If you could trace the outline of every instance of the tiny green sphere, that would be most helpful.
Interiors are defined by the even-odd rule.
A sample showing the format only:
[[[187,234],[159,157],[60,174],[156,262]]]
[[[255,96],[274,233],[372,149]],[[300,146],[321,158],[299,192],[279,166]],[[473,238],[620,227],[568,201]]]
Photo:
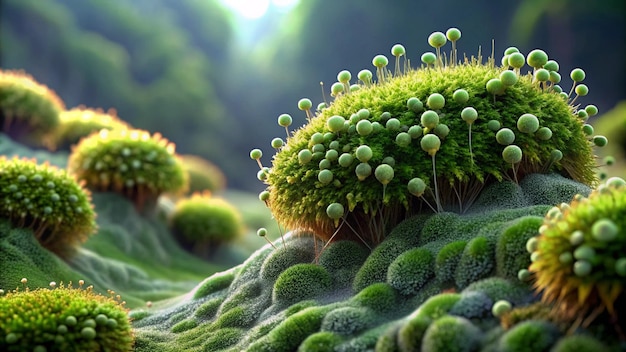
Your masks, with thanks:
[[[486,84],[486,89],[490,94],[497,95],[503,94],[505,90],[505,86],[499,78],[493,78],[495,79],[490,79]]]
[[[553,60],[548,60],[543,67],[544,69],[555,72],[559,70],[559,65],[557,61]]]
[[[359,70],[358,76],[357,74],[358,79],[365,83],[371,83],[373,75],[373,74],[370,70],[364,69],[360,71]]]
[[[387,184],[393,179],[394,175],[394,172],[393,167],[387,164],[382,164],[378,166],[377,166],[374,172],[374,174],[376,178],[381,184],[385,185]]]
[[[422,125],[423,126],[429,129],[432,129],[436,127],[439,122],[439,116],[436,111],[430,110],[426,110],[421,116],[420,121]]]
[[[587,85],[583,84],[580,84],[575,87],[575,93],[580,96],[585,96],[588,94],[589,90]]]
[[[603,161],[607,166],[611,166],[615,164],[615,157],[611,156],[607,156],[603,158]]]
[[[561,75],[557,72],[553,71],[549,71],[549,81],[556,84],[560,82],[561,80]],[[559,94],[562,90],[560,86],[557,87],[559,88],[553,87],[553,89],[558,92]],[[559,90],[560,88],[560,92]]]
[[[626,186],[626,181],[620,177],[612,177],[608,179],[605,182],[606,185],[609,186],[617,187]]]
[[[513,131],[511,129],[507,128],[501,128],[496,134],[496,140],[499,144],[507,146],[512,144],[515,140],[515,135]]]
[[[343,167],[349,167],[352,163],[354,161],[354,157],[350,154],[348,153],[344,153],[340,155],[338,161],[339,165]]]
[[[278,118],[278,124],[283,127],[287,127],[291,125],[292,123],[292,117],[288,114],[280,114]]]
[[[337,152],[340,148],[340,144],[339,141],[333,141],[329,143],[329,149],[337,150]]]
[[[449,127],[445,124],[439,124],[433,129],[433,133],[437,135],[440,139],[445,139],[448,135],[450,131]]]
[[[472,107],[465,107],[461,112],[461,117],[466,123],[471,124],[476,121],[477,117],[478,119],[478,114],[476,110]]]
[[[518,80],[518,76],[517,73],[511,70],[506,70],[502,72],[501,72],[499,77],[501,82],[505,86],[512,86],[516,84]]]
[[[320,161],[318,165],[319,170],[329,169],[332,165],[331,161],[328,159],[325,158],[321,160]]]
[[[345,91],[345,86],[340,82],[336,82],[332,84],[331,89],[331,94],[332,96],[336,96],[340,94]]]
[[[395,132],[395,131],[399,131],[401,127],[401,123],[398,119],[394,118],[389,118],[385,124],[385,127],[387,130]]]
[[[536,116],[532,114],[527,113],[520,116],[517,121],[517,127],[520,132],[531,134],[536,132],[539,127],[539,121]]]
[[[578,261],[574,262],[573,269],[574,274],[579,277],[585,277],[589,275],[591,273],[592,269],[592,264],[585,260],[576,260]]]
[[[437,93],[433,93],[428,97],[427,101],[427,105],[430,109],[434,110],[438,110],[443,108],[445,104],[445,99],[441,94]]]
[[[313,153],[323,153],[325,152],[325,148],[323,144],[319,143],[321,144],[317,144],[313,145],[312,150]]]
[[[372,172],[372,168],[369,164],[365,162],[361,162],[356,166],[355,170],[355,174],[356,174],[358,179],[361,181],[365,180],[368,176],[370,176]]]
[[[576,230],[570,234],[569,239],[570,244],[574,246],[578,246],[580,244],[584,241],[584,233],[581,231],[580,230]]]
[[[511,311],[512,307],[511,303],[505,300],[498,300],[493,304],[492,309],[492,314],[496,317],[500,317],[506,313],[510,311]]]
[[[328,107],[327,106],[326,103],[322,102],[318,104],[317,109],[318,111],[322,111],[323,110]]]
[[[108,317],[104,314],[98,314],[95,318],[95,320],[96,324],[101,326],[106,324],[107,320],[108,322]]]
[[[261,192],[260,192],[258,197],[259,199],[260,200],[264,202],[268,201],[270,196],[270,192],[266,190]]]
[[[259,228],[257,231],[257,235],[260,237],[265,237],[267,234],[267,229],[265,228]]]
[[[359,112],[358,110],[357,115],[360,120],[367,119],[370,117],[370,112],[368,109],[362,108],[363,109],[359,109]]]
[[[423,109],[423,104],[420,99],[419,99],[416,97],[412,97],[407,100],[407,108],[412,111],[415,112],[421,112]]]
[[[302,111],[311,109],[312,105],[312,101],[311,100],[306,98],[303,98],[298,101],[298,109],[302,110],[304,110]]]
[[[391,118],[391,113],[390,113],[386,111],[382,113],[381,112],[380,119],[383,122],[385,122]]]
[[[267,173],[263,170],[259,170],[257,173],[257,179],[261,181],[265,181],[267,178]]]
[[[350,93],[351,92],[355,92],[361,89],[361,86],[355,83],[356,84],[351,84],[349,88]]]
[[[8,333],[5,338],[5,342],[8,344],[12,344],[16,343],[19,339],[18,335],[14,333]]]
[[[559,149],[555,149],[551,151],[550,159],[554,161],[559,161],[563,158],[563,154],[562,151],[558,150]]]
[[[414,139],[421,137],[423,133],[423,130],[421,126],[417,125],[414,125],[410,127],[407,132],[413,140]]]
[[[524,66],[525,62],[525,58],[524,55],[518,52],[514,52],[514,53],[509,54],[509,62],[510,66],[515,67],[513,68],[519,69]]]
[[[528,239],[526,243],[526,249],[529,254],[530,254],[537,250],[538,244],[538,240],[536,237],[532,237]]]
[[[578,246],[574,252],[574,258],[578,259],[579,260],[589,260],[589,261],[593,260],[596,255],[595,249],[585,244]]]
[[[423,179],[419,178],[413,178],[408,182],[407,186],[409,193],[410,193],[415,196],[422,196],[425,191],[426,187],[426,185]]]
[[[501,123],[499,121],[495,120],[489,120],[487,124],[488,129],[494,132],[498,131],[501,127]]]
[[[518,271],[518,279],[523,282],[527,281],[531,278],[531,274],[529,270],[525,269],[522,269]]]
[[[515,47],[508,47],[504,52],[505,55],[510,55],[514,53],[519,53],[519,49]]]
[[[250,158],[256,160],[260,159],[262,156],[262,151],[259,149],[252,149],[250,153]]]
[[[311,161],[313,157],[313,153],[308,149],[302,149],[298,154],[298,160],[301,164],[305,164]]]
[[[615,270],[617,274],[623,277],[626,277],[626,258],[619,258],[615,263]]]
[[[589,124],[584,124],[582,128],[583,133],[588,136],[589,136],[593,135],[594,131],[595,131],[593,126]]]
[[[424,64],[428,65],[432,65],[436,62],[437,58],[435,54],[435,53],[430,52],[426,52],[421,55],[421,60]]]
[[[592,236],[597,240],[601,242],[609,242],[615,239],[619,233],[619,229],[615,223],[609,219],[598,219],[592,226]]]
[[[607,145],[608,141],[608,140],[605,136],[599,135],[593,137],[593,144],[599,147],[603,147]]]
[[[318,174],[318,179],[321,183],[325,185],[330,183],[333,179],[333,172],[327,169],[323,169],[325,170],[321,170]]]
[[[559,92],[560,97],[565,100],[567,101],[569,98],[569,94],[565,92],[561,92],[560,94]]]
[[[380,68],[386,67],[388,64],[388,60],[386,56],[382,55],[377,55],[373,58],[372,62],[375,67]]]
[[[548,70],[541,68],[542,69],[537,69],[535,72],[535,79],[540,82],[547,82],[550,78],[550,73]]]
[[[366,145],[360,145],[356,150],[355,155],[357,159],[363,163],[367,163],[372,157],[373,153],[370,147]]]
[[[406,147],[410,145],[411,143],[412,137],[406,132],[400,132],[396,137],[396,139],[395,140],[397,145],[401,147]]]
[[[529,66],[530,66],[537,69],[542,67],[546,64],[548,60],[548,56],[544,51],[539,49],[535,49],[530,52],[527,56],[526,60]]]
[[[329,130],[333,132],[338,132],[342,130],[344,126],[345,121],[346,121],[344,117],[336,115],[335,115],[333,116],[332,116],[328,119],[326,124]]]
[[[563,90],[561,86],[559,85],[555,85],[553,86],[552,87],[553,91],[560,94],[561,92],[562,94]],[[560,77],[559,75],[559,79],[560,81]]]
[[[584,120],[588,119],[589,116],[587,112],[583,109],[576,111],[576,115],[580,118]]]
[[[573,262],[574,258],[571,252],[564,252],[559,255],[559,262],[566,265],[570,265]]]
[[[277,138],[272,139],[271,144],[272,147],[276,149],[280,149],[284,144],[284,142],[281,138],[277,137]]]
[[[328,149],[326,153],[325,158],[330,161],[333,161],[337,160],[339,155],[337,150],[335,149]]]
[[[405,55],[406,51],[404,46],[400,44],[396,44],[392,46],[391,52],[393,56],[398,57]]]
[[[387,164],[391,166],[391,167],[395,166],[395,159],[393,157],[389,156],[384,158],[383,158],[382,162],[383,164]]]
[[[428,40],[429,45],[435,48],[441,48],[447,41],[447,39],[444,33],[436,31],[429,35]]]
[[[348,83],[351,79],[352,77],[350,72],[346,70],[343,70],[339,72],[337,76],[337,80],[342,83]]]
[[[439,149],[441,145],[441,141],[439,137],[437,135],[433,134],[428,134],[424,136],[423,136],[420,142],[421,148],[432,156],[436,154],[436,153]]]
[[[552,131],[550,128],[546,127],[542,127],[538,129],[536,135],[540,140],[546,141],[551,139],[552,135]]]
[[[577,83],[583,81],[585,78],[586,76],[585,71],[579,68],[574,68],[570,73],[570,77],[573,81]]]
[[[469,93],[464,89],[458,89],[454,91],[453,95],[453,99],[456,103],[461,104],[462,104],[466,103],[469,99]]]
[[[77,318],[71,315],[69,316],[67,316],[65,321],[65,325],[70,326],[75,326],[77,323]]]
[[[326,211],[327,215],[332,219],[339,219],[343,216],[345,211],[343,205],[339,203],[332,203],[327,207]]]
[[[356,130],[358,134],[362,136],[366,136],[372,133],[373,129],[372,123],[368,120],[360,120],[356,125]]]
[[[590,104],[585,107],[585,110],[589,116],[595,116],[598,112],[598,108],[594,105]]]
[[[324,136],[322,133],[318,132],[317,132],[312,135],[310,141],[311,139],[312,144],[320,144],[324,142]],[[328,122],[327,123],[328,125]]]
[[[504,149],[502,153],[502,156],[504,160],[508,163],[514,164],[520,162],[522,158],[522,151],[518,146],[514,145],[509,145],[504,148]]]
[[[92,327],[84,327],[81,331],[81,337],[87,340],[92,340],[96,338],[96,332],[94,328]]]
[[[510,67],[509,61],[509,57],[508,55],[504,55],[501,60],[501,65],[503,68],[507,68]]]
[[[449,28],[446,32],[446,38],[451,41],[454,42],[460,39],[461,37],[461,31],[457,28],[452,27],[454,28]]]

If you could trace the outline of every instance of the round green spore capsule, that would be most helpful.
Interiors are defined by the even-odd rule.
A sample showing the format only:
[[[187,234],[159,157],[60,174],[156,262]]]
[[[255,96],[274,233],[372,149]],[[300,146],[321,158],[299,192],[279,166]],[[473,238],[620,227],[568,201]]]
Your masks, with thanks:
[[[579,260],[587,260],[591,261],[596,255],[596,254],[595,250],[591,247],[587,245],[580,245],[574,252],[574,258],[578,259]]]
[[[505,300],[499,300],[494,303],[492,307],[492,314],[496,317],[500,317],[506,313],[510,311],[511,311],[512,307],[511,303]]]
[[[356,125],[356,130],[358,134],[362,136],[366,136],[372,133],[373,129],[372,123],[368,120],[360,120]]]
[[[317,132],[313,134],[310,139],[312,144],[320,144],[324,142],[324,136],[322,133],[318,132]]]
[[[528,65],[536,69],[541,68],[546,64],[548,60],[548,56],[544,51],[539,49],[535,49],[530,52],[527,56],[527,61]]]
[[[505,128],[501,128],[496,134],[496,140],[499,144],[507,146],[513,143],[515,139],[515,135],[513,131],[511,129]]]
[[[444,33],[440,32],[433,32],[433,33],[429,35],[428,40],[429,45],[435,48],[439,48],[443,46],[447,41],[447,39]]]
[[[404,46],[400,44],[396,44],[392,46],[391,52],[393,56],[398,57],[405,55],[406,51]]]
[[[504,149],[502,153],[502,156],[505,161],[512,164],[520,162],[522,158],[522,151],[518,146],[514,145],[509,145],[504,148]]]
[[[326,211],[327,215],[332,219],[339,219],[343,216],[345,211],[343,205],[339,203],[332,203],[327,207]]]
[[[465,107],[461,112],[461,117],[466,123],[471,124],[478,118],[478,114],[476,110],[472,107]]]
[[[548,70],[541,68],[542,69],[537,69],[535,72],[535,79],[540,82],[545,82],[549,80],[550,78],[550,73]]]
[[[331,94],[332,96],[336,96],[344,92],[345,88],[345,86],[340,82],[336,82],[331,85]]]
[[[459,40],[461,37],[461,31],[457,28],[452,27],[454,28],[450,28],[446,31],[446,35],[447,39],[453,42]]]
[[[280,138],[277,137],[277,138],[272,139],[271,144],[272,147],[276,149],[280,149],[284,144],[284,141]]]
[[[407,186],[409,193],[410,193],[415,196],[422,196],[426,188],[426,185],[422,178],[413,178],[408,182]]]
[[[329,149],[326,153],[324,158],[332,162],[333,161],[337,160],[339,156],[338,151],[335,149]]]
[[[349,167],[352,163],[354,161],[354,157],[350,154],[348,153],[344,153],[340,155],[338,161],[339,165],[343,167]]]
[[[434,110],[438,110],[443,108],[445,105],[445,99],[441,94],[437,93],[433,93],[428,97],[427,102],[428,107]]]
[[[388,60],[386,56],[382,55],[377,55],[373,58],[372,63],[373,65],[378,68],[382,68],[388,65]]]
[[[589,136],[593,135],[594,131],[594,127],[589,124],[584,124],[582,128],[583,133],[588,136]]]
[[[553,60],[548,60],[543,67],[544,69],[555,72],[559,70],[559,65],[557,61]]]
[[[333,179],[333,172],[327,169],[323,169],[325,170],[321,170],[318,174],[318,179],[321,183],[325,185],[330,183]]]
[[[262,151],[259,149],[252,149],[250,153],[250,158],[256,160],[260,159],[262,156]]]
[[[94,328],[92,327],[84,327],[81,331],[81,337],[87,340],[92,340],[96,338],[96,332]]]
[[[278,118],[278,124],[283,127],[287,127],[291,125],[292,123],[292,117],[288,114],[280,114]]]
[[[342,83],[346,83],[349,82],[352,77],[350,72],[346,70],[343,70],[339,72],[337,76],[337,80]]]
[[[321,160],[320,161],[318,165],[318,166],[320,170],[329,169],[332,165],[331,161],[325,158]]]
[[[519,53],[519,49],[515,47],[509,47],[504,51],[504,55],[510,55],[514,53]]]
[[[542,127],[538,129],[536,135],[540,140],[546,141],[551,139],[552,135],[552,130],[547,127]]]
[[[559,255],[559,262],[563,264],[568,265],[572,263],[574,259],[574,258],[571,252],[565,252]]]
[[[504,93],[505,89],[505,87],[501,80],[497,78],[493,78],[495,79],[490,79],[486,84],[486,88],[489,93],[495,95],[499,95]]]
[[[265,228],[259,228],[257,231],[257,235],[260,237],[265,237],[267,234],[267,229]]]
[[[386,129],[393,132],[398,131],[399,131],[401,127],[401,123],[398,119],[394,118],[391,118],[386,121],[385,126]]]
[[[307,110],[311,109],[312,105],[312,101],[311,100],[306,98],[303,98],[298,101],[298,108],[301,110]]]
[[[426,52],[421,55],[421,61],[426,64],[429,65],[433,65],[436,61],[437,59],[435,54],[431,52]]]
[[[595,222],[592,226],[592,236],[597,240],[603,242],[609,242],[613,240],[618,236],[619,230],[617,226],[614,222],[609,219],[600,219]]]
[[[580,82],[584,80],[586,75],[584,71],[585,70],[583,70],[579,68],[574,68],[570,73],[570,78],[575,82]]]
[[[509,62],[510,66],[515,67],[513,68],[519,69],[524,66],[525,62],[525,56],[518,52],[516,52],[514,53],[509,54]]]
[[[396,137],[396,139],[395,140],[397,145],[401,147],[406,147],[410,145],[411,143],[412,138],[411,137],[407,132],[400,132]]]
[[[588,261],[582,260],[578,260],[574,262],[573,269],[573,270],[576,276],[583,277],[587,276],[591,273],[592,269],[592,265]]]
[[[531,134],[537,131],[539,127],[539,121],[536,116],[532,114],[527,113],[522,115],[518,118],[517,127],[520,132],[527,133]]]
[[[366,145],[360,145],[356,150],[355,155],[357,159],[363,163],[367,163],[372,157],[373,153],[370,147]]]
[[[410,127],[407,132],[413,140],[414,139],[418,138],[421,136],[422,136],[423,131],[422,127],[417,125],[414,125]]]
[[[623,277],[626,277],[626,258],[619,258],[615,263],[615,270],[617,274]]]
[[[585,96],[587,95],[589,91],[588,86],[587,86],[584,84],[580,84],[575,87],[575,93],[580,96]]]
[[[374,172],[374,174],[376,178],[381,184],[385,185],[387,184],[393,179],[394,175],[394,171],[393,169],[390,165],[386,164],[382,164],[378,166],[377,166]]]
[[[464,89],[458,89],[454,91],[453,95],[453,99],[456,103],[461,104],[462,104],[466,103],[469,99],[469,93]]]
[[[511,70],[506,70],[502,72],[501,72],[499,77],[501,82],[505,86],[512,86],[516,84],[518,80],[518,74]]]
[[[421,112],[423,109],[423,103],[416,97],[412,97],[407,100],[407,108],[412,111],[415,112]]]
[[[494,132],[498,131],[501,127],[501,123],[499,121],[495,120],[489,120],[487,124],[488,129]]]
[[[593,137],[593,142],[596,146],[601,147],[607,146],[608,140],[605,136],[598,135]]]
[[[368,176],[370,176],[372,172],[372,168],[369,164],[365,162],[360,162],[355,169],[355,173],[360,182],[361,181],[365,180]]]
[[[423,126],[427,128],[432,129],[436,127],[439,122],[439,116],[436,111],[430,110],[426,110],[421,116],[420,121],[422,125]]]
[[[433,129],[433,133],[437,135],[440,139],[445,139],[448,135],[450,131],[449,127],[445,124],[439,124]]]
[[[598,112],[598,108],[594,105],[590,105],[592,104],[585,106],[585,110],[589,116],[595,116]]]
[[[421,148],[432,156],[436,154],[436,153],[439,149],[441,144],[441,142],[440,138],[436,135],[432,134],[428,134],[428,135],[423,136],[420,142]]]
[[[266,190],[261,192],[260,192],[258,197],[259,199],[260,200],[264,202],[268,201],[270,196],[270,192]]]
[[[346,121],[344,117],[336,115],[333,116],[332,116],[327,120],[327,124],[326,124],[329,130],[333,132],[338,132],[342,130],[344,126],[345,121]]]

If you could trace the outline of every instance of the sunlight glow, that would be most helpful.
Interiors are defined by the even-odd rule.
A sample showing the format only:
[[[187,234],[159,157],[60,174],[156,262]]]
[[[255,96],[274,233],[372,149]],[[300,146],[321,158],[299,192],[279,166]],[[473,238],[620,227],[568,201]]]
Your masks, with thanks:
[[[225,5],[244,18],[253,20],[261,18],[269,11],[271,6],[281,11],[289,10],[297,4],[300,0],[222,0]]]

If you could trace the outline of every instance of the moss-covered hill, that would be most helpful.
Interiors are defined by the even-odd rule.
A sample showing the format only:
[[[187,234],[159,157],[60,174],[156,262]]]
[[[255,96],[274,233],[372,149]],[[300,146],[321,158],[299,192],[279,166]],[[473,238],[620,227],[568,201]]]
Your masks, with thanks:
[[[417,351],[421,349],[427,351],[538,351],[542,350],[573,351],[573,345],[606,350],[616,341],[598,334],[594,327],[582,329],[575,336],[566,336],[566,326],[550,320],[547,307],[541,304],[529,283],[518,279],[518,272],[528,267],[530,259],[525,247],[526,240],[536,235],[546,212],[552,205],[570,201],[575,194],[588,195],[588,187],[556,175],[534,175],[527,176],[519,185],[509,182],[495,184],[485,189],[475,203],[465,214],[443,213],[413,217],[398,225],[384,241],[371,252],[357,243],[349,241],[334,242],[323,250],[307,233],[293,234],[275,249],[268,245],[256,252],[243,264],[208,278],[188,294],[146,310],[132,311],[137,337],[136,351],[369,351]],[[493,315],[508,308],[516,309],[500,319]],[[596,338],[586,336],[588,331],[594,331]]]

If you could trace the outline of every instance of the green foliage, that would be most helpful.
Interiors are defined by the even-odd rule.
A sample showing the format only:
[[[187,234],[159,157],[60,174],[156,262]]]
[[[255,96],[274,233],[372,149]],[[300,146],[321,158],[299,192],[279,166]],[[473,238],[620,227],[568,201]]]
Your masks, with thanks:
[[[224,328],[216,331],[211,334],[205,341],[202,345],[202,350],[207,351],[215,351],[225,349],[236,344],[240,339],[244,333],[244,330],[235,328]]]
[[[31,228],[38,241],[47,249],[61,256],[67,256],[73,253],[77,245],[85,241],[89,235],[95,232],[97,227],[90,193],[64,171],[48,164],[38,165],[34,160],[16,159],[10,159],[0,156],[0,197],[3,201],[0,205],[0,216],[10,220],[14,227]]]
[[[209,319],[214,317],[223,301],[223,299],[219,298],[212,298],[202,303],[194,312],[194,316],[199,319]]]
[[[280,246],[267,256],[261,267],[260,274],[261,278],[270,282],[275,281],[281,273],[293,265],[301,263],[311,263],[315,256],[312,246],[308,246],[310,241],[307,237],[302,239],[295,239],[290,241],[284,246]]]
[[[468,320],[462,317],[448,316],[443,316],[432,322],[425,332],[422,343],[421,350],[426,351],[447,351],[452,352],[471,351],[475,351],[479,349],[481,338],[481,331]]]
[[[193,319],[186,319],[179,322],[172,326],[171,331],[171,332],[176,333],[181,333],[189,330],[194,328],[199,325],[198,324],[198,323],[195,319],[191,318]]]
[[[235,241],[243,233],[243,221],[240,213],[232,204],[221,198],[216,198],[207,193],[203,194],[195,194],[191,197],[179,200],[176,205],[169,219],[171,228],[174,235],[178,237],[181,243],[191,246],[194,252],[201,253],[219,245]]]
[[[368,308],[360,307],[339,307],[327,313],[322,322],[321,327],[321,331],[328,331],[336,333],[340,335],[354,335],[372,326],[376,322],[376,318],[374,312]]]
[[[339,345],[342,341],[342,337],[335,333],[328,331],[323,331],[312,334],[303,341],[298,348],[298,352],[332,351],[335,346]]]
[[[234,269],[233,271],[232,269],[225,272],[217,273],[209,277],[199,284],[196,289],[193,296],[194,299],[198,299],[228,288],[234,279],[235,275]]]
[[[525,178],[520,182],[520,186],[529,201],[533,204],[542,204],[555,205],[565,201],[570,201],[577,193],[586,196],[592,191],[587,185],[576,182],[556,174],[550,174],[546,175],[540,174],[532,174]]]
[[[399,329],[397,338],[400,351],[405,352],[421,350],[421,344],[423,336],[430,325],[432,321],[432,319],[423,315],[418,315],[409,320]]]
[[[448,313],[449,310],[461,299],[461,295],[457,293],[442,293],[440,294],[434,295],[427,299],[419,308],[417,312],[416,317],[424,317],[433,320],[437,319],[442,316]]]
[[[330,287],[332,280],[327,270],[320,266],[313,264],[296,264],[283,271],[278,277],[274,285],[273,296],[274,302],[286,304],[295,303],[299,301],[314,297],[327,291]]]
[[[510,302],[514,305],[518,305],[526,303],[532,298],[532,293],[529,288],[525,285],[520,284],[517,280],[513,281],[498,277],[492,277],[473,282],[463,290],[463,293],[473,292],[475,291],[484,293],[487,296],[494,302],[501,300],[506,300]]]
[[[369,255],[369,251],[358,243],[353,241],[337,241],[330,244],[319,256],[319,264],[327,269],[333,278],[334,285],[342,287],[350,286],[363,263]]]
[[[386,283],[374,283],[357,293],[352,299],[353,302],[361,306],[369,308],[380,314],[384,314],[390,312],[397,302],[397,294],[393,287]]]
[[[481,236],[474,238],[467,243],[461,256],[455,277],[455,282],[457,287],[464,288],[473,282],[486,277],[491,273],[495,266],[494,255],[494,251],[495,247],[493,242],[485,237]]]
[[[91,109],[83,107],[78,107],[70,110],[61,112],[59,116],[60,123],[46,142],[48,147],[55,150],[65,150],[69,151],[73,145],[77,144],[81,139],[91,134],[99,131],[103,129],[111,130],[130,129],[130,125],[120,119],[112,109],[106,112],[100,109]]]
[[[623,283],[626,276],[626,258],[624,254],[626,247],[626,221],[623,215],[626,210],[626,181],[614,177],[598,187],[588,198],[577,195],[570,204],[564,203],[551,209],[547,214],[536,238],[530,239],[528,249],[533,261],[529,268],[536,280],[535,285],[538,292],[542,292],[542,299],[546,302],[557,302],[560,315],[566,318],[583,317],[602,307],[613,317],[617,316],[615,305],[621,306],[625,301]]]
[[[387,282],[394,288],[403,295],[412,295],[418,292],[421,288],[434,274],[434,259],[432,254],[429,250],[422,248],[417,248],[405,252],[398,256],[389,266],[387,276]]]
[[[527,216],[511,221],[505,228],[497,239],[496,248],[496,271],[497,275],[504,278],[513,279],[517,278],[519,270],[527,268],[530,263],[530,260],[525,249],[525,245],[529,238],[534,237],[537,233],[539,228],[543,222],[543,218],[535,216]]]
[[[468,241],[463,240],[447,243],[437,254],[435,261],[435,265],[434,269],[437,280],[444,286],[449,286],[453,282],[455,271],[458,265],[467,242]]]
[[[493,305],[493,301],[484,293],[479,291],[462,292],[459,302],[458,300],[449,310],[449,314],[463,317],[469,319],[481,319],[490,317],[491,313],[491,309]]]
[[[603,351],[608,350],[608,347],[603,343],[597,339],[591,336],[585,335],[570,335],[562,338],[552,347],[551,352],[592,352]]]
[[[40,145],[43,139],[50,135],[59,124],[59,115],[65,108],[64,104],[55,92],[35,80],[30,76],[20,71],[8,71],[0,70],[0,131],[19,141]]]
[[[559,335],[558,329],[554,325],[542,321],[528,320],[516,325],[505,333],[500,339],[499,346],[501,350],[509,352],[526,352],[548,350],[555,342]]]
[[[101,191],[111,191],[122,194],[132,200],[139,210],[146,205],[154,205],[158,196],[164,192],[177,192],[183,190],[187,187],[187,176],[175,152],[175,146],[157,134],[152,135],[148,132],[140,130],[101,130],[98,134],[94,134],[82,140],[74,149],[68,161],[68,170],[91,189]]]
[[[128,351],[132,348],[134,338],[126,310],[120,302],[112,298],[99,295],[94,293],[91,286],[85,289],[61,285],[57,288],[20,291],[16,290],[0,296],[0,348],[5,351],[33,351],[48,348],[55,350],[69,350],[74,349],[86,351],[104,350],[115,351]]]

